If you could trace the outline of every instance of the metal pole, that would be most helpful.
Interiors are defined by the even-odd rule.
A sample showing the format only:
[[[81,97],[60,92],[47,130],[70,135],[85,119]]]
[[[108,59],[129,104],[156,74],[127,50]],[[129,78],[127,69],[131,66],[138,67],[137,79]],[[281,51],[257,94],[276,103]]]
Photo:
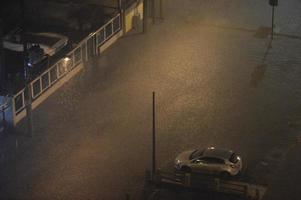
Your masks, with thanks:
[[[274,7],[276,6],[272,6],[272,31],[271,38],[273,41],[274,27]]]
[[[152,126],[153,124],[152,130],[153,128],[152,133],[152,180],[154,180],[156,168],[156,143],[155,126],[155,93],[154,91],[152,96],[153,98],[153,122]]]
[[[125,33],[126,35],[125,24],[125,17],[123,5],[122,0],[118,0],[118,6],[120,15],[121,27],[124,35]]]
[[[122,0],[117,0],[118,2],[118,8],[121,12],[122,6]]]
[[[30,74],[30,70],[28,64],[28,53],[27,46],[26,29],[25,10],[25,4],[24,0],[21,0],[22,16],[23,23],[22,24],[22,30],[23,50],[24,67],[24,71],[25,85],[26,83],[25,90],[25,96],[26,100],[25,102],[26,106],[27,126],[27,132],[28,136],[32,137],[32,98],[31,93],[32,95],[30,84],[30,78],[31,80]]]

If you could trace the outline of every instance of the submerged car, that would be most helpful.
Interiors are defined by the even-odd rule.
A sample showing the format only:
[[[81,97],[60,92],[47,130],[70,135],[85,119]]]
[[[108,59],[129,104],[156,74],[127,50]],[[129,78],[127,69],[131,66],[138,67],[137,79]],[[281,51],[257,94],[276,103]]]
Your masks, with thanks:
[[[192,150],[183,152],[175,158],[175,168],[182,171],[189,172],[193,172],[211,174],[220,175],[224,177],[234,176],[240,173],[242,169],[242,161],[241,157],[237,155],[231,150],[222,149],[213,147],[207,147],[209,148]]]

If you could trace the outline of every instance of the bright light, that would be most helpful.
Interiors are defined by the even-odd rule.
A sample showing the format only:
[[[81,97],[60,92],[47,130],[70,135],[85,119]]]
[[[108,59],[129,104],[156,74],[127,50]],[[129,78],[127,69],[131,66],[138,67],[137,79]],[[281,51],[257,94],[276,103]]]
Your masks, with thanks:
[[[69,57],[65,57],[64,60],[66,62],[70,61],[70,58]]]

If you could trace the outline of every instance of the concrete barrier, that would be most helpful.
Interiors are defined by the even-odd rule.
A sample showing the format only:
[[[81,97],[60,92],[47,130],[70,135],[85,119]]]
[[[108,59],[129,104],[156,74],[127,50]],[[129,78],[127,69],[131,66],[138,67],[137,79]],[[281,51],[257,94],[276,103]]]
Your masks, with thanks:
[[[163,184],[161,183],[173,185],[178,187],[198,189],[203,190],[207,190],[222,193],[237,195],[243,196],[253,200],[260,200],[265,196],[266,188],[262,186],[239,181],[233,181],[221,179],[220,178],[207,175],[192,173],[180,173],[166,172],[158,170],[156,174],[157,178],[156,177],[157,182],[155,183]]]

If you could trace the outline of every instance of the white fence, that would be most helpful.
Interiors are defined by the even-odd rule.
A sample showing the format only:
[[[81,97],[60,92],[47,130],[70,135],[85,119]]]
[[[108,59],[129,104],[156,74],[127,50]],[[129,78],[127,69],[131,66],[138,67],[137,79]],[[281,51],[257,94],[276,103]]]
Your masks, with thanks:
[[[34,104],[42,95],[51,88],[55,86],[59,80],[76,69],[84,61],[88,60],[95,55],[99,54],[99,50],[101,46],[105,45],[109,40],[121,30],[121,16],[122,15],[118,14],[103,26],[96,31],[92,33],[78,44],[76,47],[63,58],[44,72],[30,83],[31,91],[31,96]],[[13,96],[12,108],[13,112],[13,121],[14,125],[20,121],[25,115],[25,94],[25,87]]]

